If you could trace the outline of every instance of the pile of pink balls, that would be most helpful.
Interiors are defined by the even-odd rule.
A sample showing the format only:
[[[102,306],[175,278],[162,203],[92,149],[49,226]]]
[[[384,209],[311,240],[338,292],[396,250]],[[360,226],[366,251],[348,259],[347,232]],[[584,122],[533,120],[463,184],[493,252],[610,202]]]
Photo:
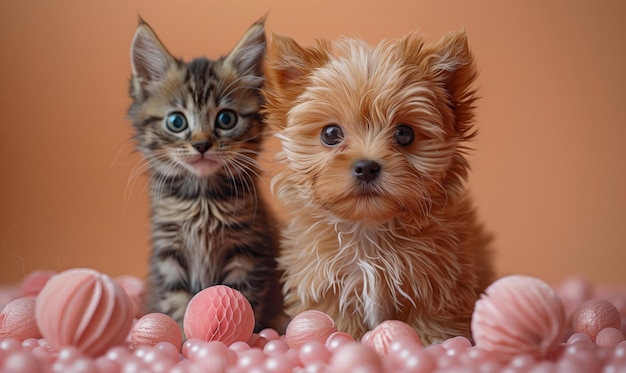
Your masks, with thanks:
[[[395,372],[626,372],[626,291],[596,289],[582,279],[571,279],[555,290],[540,279],[528,276],[506,276],[495,281],[477,301],[472,320],[473,343],[465,337],[454,337],[429,346],[423,346],[417,333],[405,323],[393,320],[385,321],[356,341],[349,335],[337,330],[333,320],[324,313],[312,310],[303,312],[292,319],[283,335],[270,328],[253,334],[254,317],[250,304],[239,292],[226,286],[213,286],[197,294],[188,305],[184,320],[185,342],[178,324],[168,316],[156,313],[144,314],[142,310],[143,285],[140,280],[128,276],[113,278],[91,269],[73,269],[58,273],[39,271],[27,276],[19,288],[0,290],[0,372],[126,373],[153,372],[189,373],[218,372],[230,373],[247,372]]]

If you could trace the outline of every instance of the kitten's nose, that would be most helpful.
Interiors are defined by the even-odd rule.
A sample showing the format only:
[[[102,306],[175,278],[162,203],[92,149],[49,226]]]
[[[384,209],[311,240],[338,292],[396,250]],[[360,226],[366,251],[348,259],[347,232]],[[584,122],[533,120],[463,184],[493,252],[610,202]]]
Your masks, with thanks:
[[[371,160],[359,160],[353,164],[353,174],[357,179],[362,181],[369,182],[377,178],[380,173],[381,168],[380,164],[375,161]]]
[[[204,154],[206,152],[211,148],[212,144],[211,142],[206,141],[204,142],[197,142],[193,144],[193,146],[200,154]]]

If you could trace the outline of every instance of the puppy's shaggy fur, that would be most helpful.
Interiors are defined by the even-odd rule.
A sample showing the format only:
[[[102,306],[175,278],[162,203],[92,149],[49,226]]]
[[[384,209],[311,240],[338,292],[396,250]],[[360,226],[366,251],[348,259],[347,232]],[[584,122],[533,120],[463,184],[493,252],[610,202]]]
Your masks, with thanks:
[[[360,40],[320,41],[313,47],[303,47],[289,37],[274,35],[266,54],[266,120],[276,130],[283,147],[279,157],[285,167],[274,179],[274,191],[291,212],[290,221],[284,232],[283,252],[279,262],[284,272],[286,309],[291,316],[308,309],[319,309],[333,317],[339,329],[358,338],[384,320],[393,319],[405,321],[415,328],[426,344],[457,335],[470,336],[470,320],[477,297],[492,279],[487,236],[480,225],[465,186],[469,168],[466,156],[466,142],[476,135],[472,125],[475,94],[472,84],[477,74],[464,32],[449,33],[437,45],[425,46],[421,37],[414,34],[373,47]]]

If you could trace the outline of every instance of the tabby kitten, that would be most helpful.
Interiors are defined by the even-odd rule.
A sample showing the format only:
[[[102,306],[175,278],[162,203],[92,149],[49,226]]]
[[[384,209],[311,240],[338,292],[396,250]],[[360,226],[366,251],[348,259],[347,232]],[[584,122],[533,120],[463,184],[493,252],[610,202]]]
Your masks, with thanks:
[[[151,171],[150,183],[152,243],[147,298],[147,311],[167,313],[181,325],[186,307],[193,295],[207,287],[218,284],[224,284],[239,290],[250,301],[255,313],[257,330],[267,327],[283,330],[282,298],[276,259],[278,248],[277,227],[274,217],[258,191],[259,165],[257,161],[265,131],[260,111],[263,101],[260,90],[264,81],[261,68],[266,42],[263,19],[254,24],[229,54],[216,60],[197,58],[187,63],[171,55],[148,24],[140,20],[131,45],[132,74],[129,93],[133,101],[129,113],[138,150],[143,154]]]

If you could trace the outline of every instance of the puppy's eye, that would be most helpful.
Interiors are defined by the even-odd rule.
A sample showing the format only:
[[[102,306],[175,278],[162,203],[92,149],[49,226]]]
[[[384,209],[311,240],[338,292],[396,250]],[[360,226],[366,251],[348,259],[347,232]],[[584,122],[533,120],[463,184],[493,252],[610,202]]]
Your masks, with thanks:
[[[216,120],[216,126],[224,130],[229,130],[235,127],[238,121],[237,115],[233,110],[225,109],[220,111],[217,115]]]
[[[183,114],[179,112],[173,112],[166,117],[166,121],[165,123],[166,127],[170,132],[175,133],[179,133],[187,129],[188,125],[187,120]]]
[[[328,146],[334,146],[340,143],[343,139],[343,133],[340,127],[337,125],[332,124],[332,125],[325,126],[321,133],[321,139],[322,143]]]
[[[412,143],[414,139],[414,135],[413,130],[408,125],[401,124],[396,127],[395,135],[394,133],[394,139],[396,143],[402,146],[407,146]]]

